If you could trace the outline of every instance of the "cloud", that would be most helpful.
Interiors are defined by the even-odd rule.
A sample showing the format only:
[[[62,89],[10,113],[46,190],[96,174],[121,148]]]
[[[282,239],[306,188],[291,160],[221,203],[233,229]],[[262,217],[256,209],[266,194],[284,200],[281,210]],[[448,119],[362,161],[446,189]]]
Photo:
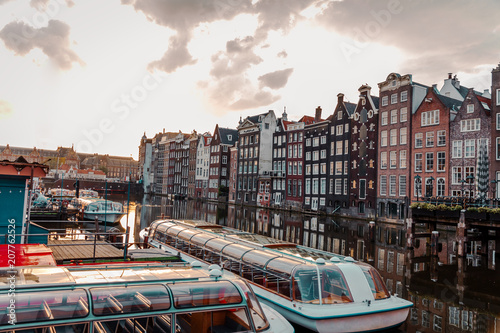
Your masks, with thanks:
[[[8,2],[13,1],[11,0],[0,0],[0,5],[2,5]]]
[[[500,56],[498,49],[500,42],[500,24],[496,15],[485,15],[485,13],[500,13],[500,2],[496,0],[461,1],[453,0],[384,0],[350,0],[348,1],[331,1],[321,14],[316,17],[317,21],[325,26],[352,38],[355,41],[347,45],[338,45],[343,49],[344,55],[355,57],[369,43],[373,42],[396,47],[406,53],[407,59],[402,67],[406,71],[412,73],[418,72],[430,77],[437,72],[442,76],[442,72],[473,71],[475,67],[485,64],[495,64]]]
[[[161,59],[151,62],[148,66],[148,70],[153,71],[154,69],[158,69],[167,73],[173,72],[178,68],[196,63],[196,60],[192,57],[187,48],[189,37],[185,35],[181,34],[182,35],[172,36],[169,42],[169,47]]]
[[[61,21],[55,20],[50,20],[47,27],[36,29],[22,22],[12,22],[6,25],[0,32],[0,37],[4,42],[6,47],[11,50],[17,55],[23,56],[30,52],[33,48],[38,48],[51,59],[55,62],[60,69],[64,70],[68,70],[72,68],[73,63],[78,63],[83,66],[85,64],[74,51],[70,47],[70,38],[69,40],[70,29],[69,25]]]
[[[260,82],[260,87],[268,87],[272,89],[279,89],[284,87],[287,83],[289,78],[293,71],[293,68],[287,68],[289,69],[280,70],[263,75],[258,78]]]
[[[286,58],[288,55],[286,51],[284,50],[280,52],[276,55],[281,58]]]
[[[5,118],[6,118],[12,115],[13,111],[12,112],[12,107],[10,103],[4,100],[0,100],[0,119]]]
[[[51,0],[31,0],[30,2],[30,6],[40,11],[44,11],[46,10],[48,5]],[[71,0],[65,0],[67,6],[71,8],[72,7],[74,6],[74,2]]]

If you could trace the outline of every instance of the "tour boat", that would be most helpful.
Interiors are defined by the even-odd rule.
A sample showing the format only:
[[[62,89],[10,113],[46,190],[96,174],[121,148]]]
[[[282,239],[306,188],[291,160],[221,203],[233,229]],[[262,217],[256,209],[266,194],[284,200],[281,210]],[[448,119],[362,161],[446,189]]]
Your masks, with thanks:
[[[53,203],[55,201],[66,200],[71,201],[75,196],[75,192],[74,190],[55,188],[49,190],[49,195],[52,199]]]
[[[190,264],[132,264],[128,263],[100,265],[55,267],[41,266],[16,267],[14,272],[8,267],[0,268],[0,332],[66,332],[71,333],[90,332],[99,333],[122,332],[195,332],[199,333],[220,332],[267,332],[288,333],[294,330],[290,323],[277,312],[265,305],[261,305],[247,283],[233,274],[221,272],[220,267],[206,267],[197,261]]]
[[[352,332],[384,330],[400,326],[406,319],[412,303],[389,293],[376,269],[369,265],[344,256],[280,241],[273,238],[249,233],[201,221],[157,220],[149,226],[148,243],[159,248],[173,248],[212,264],[217,264],[226,269],[247,279],[262,303],[274,308],[290,321],[311,330],[319,332]]]
[[[79,202],[83,208],[83,215],[84,219],[94,221],[97,219],[99,222],[114,223],[118,223],[125,214],[123,211],[123,205],[120,203],[102,199],[94,198],[89,199],[80,199]]]

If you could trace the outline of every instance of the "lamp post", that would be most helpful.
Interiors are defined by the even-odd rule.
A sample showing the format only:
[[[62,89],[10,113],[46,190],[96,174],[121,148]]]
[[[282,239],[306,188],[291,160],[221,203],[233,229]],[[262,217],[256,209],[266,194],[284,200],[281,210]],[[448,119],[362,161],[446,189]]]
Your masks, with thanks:
[[[417,175],[413,178],[415,178],[415,185],[417,197],[417,203],[419,200],[419,193],[421,189],[421,176],[419,175]]]
[[[492,193],[491,200],[491,204],[493,207],[494,202],[496,199],[496,192],[497,180],[491,180],[491,187]]]
[[[466,178],[469,185],[469,203],[473,202],[472,201],[472,191],[474,176],[473,177],[470,173]]]

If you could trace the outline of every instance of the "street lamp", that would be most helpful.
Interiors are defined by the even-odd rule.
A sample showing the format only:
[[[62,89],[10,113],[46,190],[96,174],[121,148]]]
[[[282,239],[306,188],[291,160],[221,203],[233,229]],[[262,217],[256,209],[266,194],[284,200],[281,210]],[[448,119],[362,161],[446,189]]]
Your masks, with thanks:
[[[496,192],[497,182],[499,181],[495,180],[491,180],[491,186],[492,194],[491,199],[492,205],[492,207],[495,199],[496,201]]]
[[[415,185],[417,197],[417,201],[419,201],[419,193],[421,189],[421,176],[419,175],[417,175],[413,178],[415,178]]]
[[[473,202],[472,201],[472,191],[474,176],[473,177],[470,173],[466,178],[469,185],[469,203]]]

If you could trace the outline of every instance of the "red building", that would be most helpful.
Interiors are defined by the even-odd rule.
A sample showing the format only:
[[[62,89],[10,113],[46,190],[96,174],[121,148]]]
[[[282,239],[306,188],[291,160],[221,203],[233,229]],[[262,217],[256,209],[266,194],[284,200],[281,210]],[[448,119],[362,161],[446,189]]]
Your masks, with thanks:
[[[492,86],[491,95],[492,97],[491,102],[492,106],[491,123],[491,142],[492,150],[490,156],[490,179],[496,181],[495,186],[495,198],[500,198],[500,126],[500,63],[496,68],[492,70]]]
[[[449,196],[449,163],[450,141],[449,143],[450,124],[455,118],[462,103],[461,101],[441,95],[434,86],[429,88],[423,101],[412,116],[412,138],[413,152],[412,159],[414,164],[412,168],[411,177],[413,183],[412,200],[416,200],[421,197],[444,196]]]

